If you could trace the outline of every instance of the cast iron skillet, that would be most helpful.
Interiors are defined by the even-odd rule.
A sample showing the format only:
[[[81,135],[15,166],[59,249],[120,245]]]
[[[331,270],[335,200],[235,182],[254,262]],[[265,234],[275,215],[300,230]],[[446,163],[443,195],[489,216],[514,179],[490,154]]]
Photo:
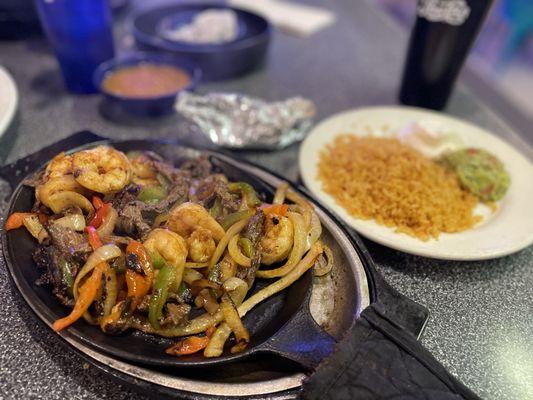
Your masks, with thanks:
[[[336,341],[315,323],[309,312],[309,300],[312,282],[312,270],[308,272],[287,289],[261,303],[245,316],[244,322],[250,332],[251,341],[246,351],[234,355],[226,350],[221,357],[208,359],[199,354],[176,358],[166,355],[164,351],[173,341],[131,331],[118,337],[104,334],[99,328],[80,321],[61,333],[62,336],[70,335],[96,350],[136,363],[167,367],[202,367],[219,365],[243,359],[257,353],[273,353],[297,362],[304,368],[311,369],[332,352]],[[3,229],[1,239],[7,264],[13,279],[26,300],[48,326],[69,312],[56,300],[49,287],[34,284],[41,274],[36,270],[31,254],[37,244],[24,229],[6,233]],[[68,138],[63,144],[70,144],[69,149],[76,144],[98,141],[96,145],[108,142],[118,149],[125,151],[142,149],[154,151],[176,164],[200,154],[207,154],[216,168],[223,172],[232,180],[246,181],[251,184],[268,200],[273,196],[273,188],[255,177],[244,173],[220,153],[161,142],[144,140],[116,142],[105,140],[86,131]],[[34,202],[34,189],[19,183],[23,177],[43,167],[43,161],[47,161],[63,149],[54,145],[2,169],[0,173],[15,188],[8,210],[9,214],[16,211],[28,211]],[[271,281],[258,279],[251,292],[256,291]],[[80,150],[85,145],[71,150]]]

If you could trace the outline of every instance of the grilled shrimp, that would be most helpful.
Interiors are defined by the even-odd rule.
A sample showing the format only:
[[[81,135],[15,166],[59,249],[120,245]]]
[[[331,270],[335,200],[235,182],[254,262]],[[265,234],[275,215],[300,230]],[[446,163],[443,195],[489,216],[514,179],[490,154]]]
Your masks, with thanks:
[[[132,172],[133,173],[132,178],[133,182],[139,185],[144,186],[155,186],[159,185],[157,178],[157,173],[149,159],[146,155],[142,154],[131,160]]]
[[[82,194],[87,194],[88,191],[84,187],[77,183],[73,176],[74,175],[65,175],[61,176],[50,178],[42,184],[38,185],[36,189],[36,196],[39,201],[48,206],[49,200],[52,195],[62,192],[67,191],[73,191]]]
[[[176,291],[181,284],[185,267],[185,263],[187,256],[187,247],[184,239],[179,235],[166,229],[157,228],[150,232],[144,243],[144,247],[150,252],[157,252],[170,264],[176,267],[176,277],[172,286]]]
[[[180,268],[184,266],[188,251],[185,240],[179,235],[167,229],[158,228],[151,231],[143,244],[149,252],[158,252],[167,262]]]
[[[87,198],[88,194],[88,190],[77,183],[72,174],[68,174],[51,178],[50,178],[43,183],[36,187],[36,198],[42,203],[56,213],[59,213],[69,206],[77,206],[89,213],[94,211],[92,204]]]
[[[45,180],[57,178],[61,177],[65,175],[72,174],[72,155],[67,155],[63,152],[61,152],[52,159],[47,166],[45,172]]]
[[[72,155],[73,174],[77,182],[83,186],[96,192],[107,194],[118,191],[127,185],[131,178],[131,165],[125,154],[121,152],[106,146],[99,146],[89,150],[80,151]]]
[[[264,264],[269,265],[282,260],[286,258],[290,251],[293,245],[293,241],[294,231],[292,222],[287,217],[273,216],[266,217],[264,228],[264,235],[260,242],[262,251],[261,254],[261,262]]]
[[[208,231],[213,239],[217,242],[221,240],[225,233],[224,229],[220,225],[209,213],[203,206],[191,202],[187,202],[178,206],[170,211],[169,219],[167,223],[168,228],[184,237],[189,237],[193,232],[199,228],[202,228]]]
[[[210,259],[214,252],[216,247],[215,242],[212,237],[209,231],[205,229],[200,227],[192,232],[192,233],[186,240],[189,249],[188,255],[191,261],[201,263],[206,262]]]

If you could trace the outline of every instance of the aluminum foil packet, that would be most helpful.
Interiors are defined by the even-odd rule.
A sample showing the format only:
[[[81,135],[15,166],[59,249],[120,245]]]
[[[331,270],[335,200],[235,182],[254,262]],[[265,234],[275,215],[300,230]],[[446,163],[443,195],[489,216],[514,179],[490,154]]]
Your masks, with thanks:
[[[302,139],[311,127],[316,111],[314,103],[309,100],[299,97],[290,98],[283,101],[269,103],[260,99],[234,93],[212,93],[205,95],[199,95],[184,91],[178,98],[176,104],[176,110],[183,115],[197,124],[202,132],[214,143],[221,146],[230,148],[263,149],[280,149]]]

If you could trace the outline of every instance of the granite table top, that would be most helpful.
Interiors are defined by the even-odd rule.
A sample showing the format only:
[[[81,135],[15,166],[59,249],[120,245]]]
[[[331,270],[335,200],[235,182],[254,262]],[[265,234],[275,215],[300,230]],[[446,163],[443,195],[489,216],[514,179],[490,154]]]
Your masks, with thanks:
[[[512,255],[491,261],[469,262],[438,261],[409,255],[365,241],[383,276],[398,290],[429,309],[431,316],[421,341],[452,373],[484,399],[523,399],[533,397],[533,323],[531,315],[533,303],[533,246]],[[342,110],[369,105],[395,104],[408,35],[376,11],[370,2],[343,0],[328,3],[339,18],[335,25],[305,40],[275,32],[267,63],[260,69],[239,79],[202,85],[201,91],[221,90],[242,92],[273,100],[298,95],[312,99],[317,104],[318,120]],[[0,42],[0,63],[11,72],[17,83],[20,96],[19,110],[15,123],[0,140],[0,159],[4,162],[13,161],[74,132],[84,129],[112,138],[166,137],[202,143],[201,139],[179,131],[180,119],[174,116],[154,121],[110,119],[103,117],[99,110],[102,100],[99,95],[73,96],[64,90],[56,61],[42,39],[14,42]],[[79,356],[64,349],[54,335],[39,324],[16,290],[9,283],[4,262],[0,257],[0,398],[87,399],[140,399],[145,398],[108,379],[100,372],[84,363]],[[489,110],[463,81],[455,91],[445,112],[468,120],[496,133],[531,157],[531,132],[513,132],[495,110]],[[298,144],[277,152],[241,152],[237,155],[259,163],[292,180],[298,180],[297,162]],[[0,185],[0,196],[3,200],[9,193],[8,185]],[[125,44],[129,41],[128,36],[118,39]]]

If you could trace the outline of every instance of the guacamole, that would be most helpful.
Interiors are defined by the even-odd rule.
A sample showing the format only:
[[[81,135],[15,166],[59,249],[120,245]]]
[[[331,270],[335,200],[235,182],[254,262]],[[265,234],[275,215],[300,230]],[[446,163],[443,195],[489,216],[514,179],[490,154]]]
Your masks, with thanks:
[[[482,149],[472,148],[467,148],[448,153],[441,157],[439,161],[445,166],[452,169],[457,175],[462,186],[471,192],[484,202],[491,202],[500,200],[505,195],[510,183],[510,178],[501,161],[494,155]]]

